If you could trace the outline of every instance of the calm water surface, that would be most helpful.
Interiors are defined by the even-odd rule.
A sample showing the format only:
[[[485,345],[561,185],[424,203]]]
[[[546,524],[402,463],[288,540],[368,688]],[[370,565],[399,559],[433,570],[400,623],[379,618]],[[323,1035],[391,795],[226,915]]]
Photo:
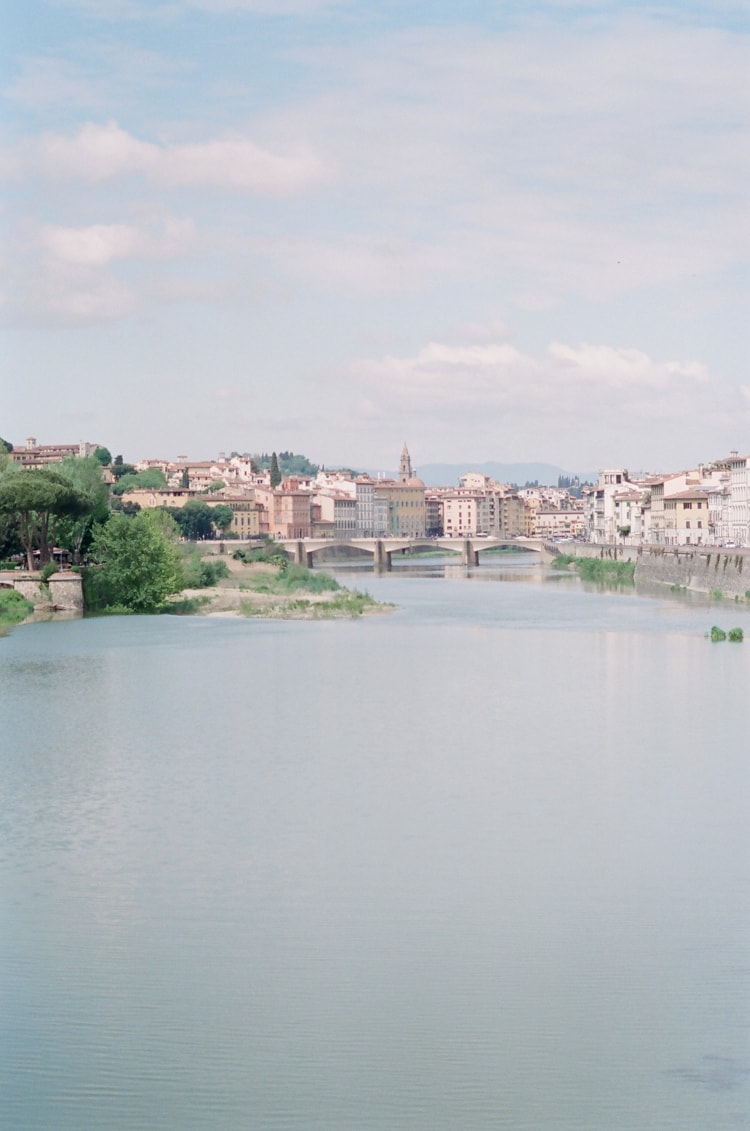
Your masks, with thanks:
[[[712,623],[750,627],[744,608],[584,589],[576,577],[555,578],[525,556],[470,570],[434,562],[381,576],[342,570],[352,582],[400,606],[394,614],[356,622],[280,623],[219,619],[117,618],[25,626],[0,641],[0,1087],[0,1127],[9,1131],[371,1131],[484,1131],[712,1131],[750,1127],[750,839],[748,835],[750,645],[711,645],[703,636]]]

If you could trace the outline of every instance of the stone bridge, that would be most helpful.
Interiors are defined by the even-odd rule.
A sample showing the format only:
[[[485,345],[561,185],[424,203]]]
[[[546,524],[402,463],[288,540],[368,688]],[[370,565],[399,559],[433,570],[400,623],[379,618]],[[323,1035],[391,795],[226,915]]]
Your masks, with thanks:
[[[479,565],[480,552],[499,547],[509,547],[539,552],[544,560],[549,560],[556,553],[540,539],[530,538],[498,538],[494,537],[470,538],[399,538],[395,537],[375,538],[356,538],[311,538],[299,540],[279,540],[279,544],[292,558],[296,564],[312,567],[316,554],[333,547],[353,548],[371,554],[376,569],[391,569],[393,554],[440,550],[461,554],[461,563],[467,566]]]

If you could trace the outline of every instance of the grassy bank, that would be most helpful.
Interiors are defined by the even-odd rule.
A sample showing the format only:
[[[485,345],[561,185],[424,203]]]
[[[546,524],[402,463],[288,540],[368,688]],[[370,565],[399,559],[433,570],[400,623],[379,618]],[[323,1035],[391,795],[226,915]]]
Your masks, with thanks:
[[[577,557],[571,554],[561,554],[554,558],[552,565],[554,569],[563,570],[573,567],[582,579],[589,581],[611,584],[634,584],[635,562],[619,561],[608,559]]]
[[[34,612],[34,604],[14,589],[0,589],[0,635],[4,635],[12,627],[20,623]]]

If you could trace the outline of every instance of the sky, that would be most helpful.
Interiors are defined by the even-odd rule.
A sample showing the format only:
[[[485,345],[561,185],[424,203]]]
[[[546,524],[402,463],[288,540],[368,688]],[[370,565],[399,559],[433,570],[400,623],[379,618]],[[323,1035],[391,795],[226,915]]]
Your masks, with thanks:
[[[130,460],[291,449],[329,467],[394,468],[406,440],[414,463],[546,461],[569,471],[616,466],[655,471],[682,469],[750,447],[750,6],[746,0],[112,0],[7,0],[0,9],[2,293],[0,297],[0,434],[14,444],[95,441]]]

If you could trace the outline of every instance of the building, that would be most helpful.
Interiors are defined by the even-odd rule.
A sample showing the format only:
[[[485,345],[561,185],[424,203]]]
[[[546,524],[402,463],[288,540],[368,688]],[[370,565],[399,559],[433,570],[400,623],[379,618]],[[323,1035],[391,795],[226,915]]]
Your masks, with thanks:
[[[313,537],[313,497],[309,489],[303,490],[296,479],[290,478],[278,487],[262,486],[255,486],[255,498],[262,512],[260,516],[260,533],[278,539],[301,539]]]
[[[664,497],[664,542],[666,546],[703,545],[708,543],[710,537],[708,493],[706,489],[695,488]]]
[[[729,476],[728,490],[729,494],[728,504],[729,516],[729,539],[738,547],[750,546],[750,456],[740,456],[734,449],[727,458],[714,462],[714,468],[728,472]]]
[[[422,480],[414,475],[407,446],[404,444],[400,460],[399,480],[384,479],[374,481],[373,499],[376,536],[387,536],[414,538],[424,537],[426,532],[425,486]],[[385,520],[385,530],[379,531],[377,526]]]
[[[28,437],[24,447],[14,448],[10,455],[11,461],[27,468],[37,468],[60,462],[71,457],[86,458],[93,455],[99,445],[82,441],[76,444],[38,445],[35,437]]]

